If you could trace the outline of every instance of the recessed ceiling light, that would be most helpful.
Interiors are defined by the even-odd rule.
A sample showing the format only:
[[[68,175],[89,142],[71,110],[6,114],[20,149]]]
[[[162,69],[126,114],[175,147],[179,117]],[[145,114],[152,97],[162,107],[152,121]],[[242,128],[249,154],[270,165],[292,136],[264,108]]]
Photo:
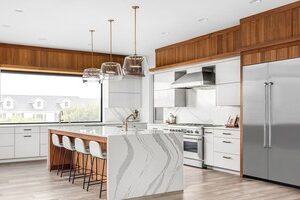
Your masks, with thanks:
[[[263,1],[261,0],[252,0],[248,3],[252,4],[257,3],[261,3]]]
[[[169,35],[171,33],[167,32],[163,32],[160,34],[165,35]]]
[[[11,28],[11,26],[7,24],[3,24],[2,27],[7,28]]]
[[[197,22],[202,22],[200,23],[204,22],[207,22],[208,20],[208,18],[201,18],[197,20],[199,21]]]
[[[25,11],[21,9],[15,9],[15,12],[22,13]]]

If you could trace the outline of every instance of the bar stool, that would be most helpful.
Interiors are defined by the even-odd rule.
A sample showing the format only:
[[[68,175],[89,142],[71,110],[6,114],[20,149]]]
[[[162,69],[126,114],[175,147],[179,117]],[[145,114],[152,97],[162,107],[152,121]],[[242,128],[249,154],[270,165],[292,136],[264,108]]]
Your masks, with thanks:
[[[75,149],[78,154],[77,155],[75,168],[73,173],[73,177],[72,184],[74,184],[74,181],[76,174],[77,169],[80,170],[79,161],[79,154],[83,155],[82,156],[82,168],[81,168],[83,173],[82,174],[78,174],[77,178],[84,178],[83,185],[83,189],[85,189],[86,178],[87,172],[87,165],[89,156],[90,154],[88,146],[87,148],[83,140],[79,138],[75,138]],[[85,158],[86,155],[86,160]]]
[[[101,146],[98,142],[92,141],[89,142],[90,153],[92,157],[91,166],[91,171],[89,177],[89,179],[87,185],[87,192],[88,190],[90,185],[100,184],[100,194],[99,196],[101,199],[102,191],[107,191],[103,189],[103,183],[105,183],[104,177],[106,178],[105,174],[104,176],[104,171],[107,158],[107,156],[106,152],[103,152]],[[103,164],[102,169],[100,182],[97,182],[98,177],[97,174],[97,159],[99,159],[103,161]],[[92,170],[93,170],[93,166],[95,161],[96,158],[96,181],[92,181],[95,183],[91,184],[91,178],[93,175],[94,174]]]
[[[56,134],[52,134],[52,144],[56,147],[58,148],[54,148],[54,152],[53,153],[51,166],[53,166],[54,158],[56,149],[59,148],[59,163],[57,171],[57,174],[58,176],[61,164],[61,156],[63,145],[60,141],[59,136]],[[51,168],[50,171],[51,173]]]
[[[75,145],[75,144],[71,142],[71,139],[67,136],[63,136],[62,140],[63,144],[63,147],[66,149],[64,154],[63,165],[61,173],[61,178],[64,172],[64,164],[66,157],[67,150],[69,150],[71,154],[71,158],[70,167],[68,173],[69,171],[69,183],[71,179],[71,175],[73,167],[73,162],[74,152],[76,152]]]

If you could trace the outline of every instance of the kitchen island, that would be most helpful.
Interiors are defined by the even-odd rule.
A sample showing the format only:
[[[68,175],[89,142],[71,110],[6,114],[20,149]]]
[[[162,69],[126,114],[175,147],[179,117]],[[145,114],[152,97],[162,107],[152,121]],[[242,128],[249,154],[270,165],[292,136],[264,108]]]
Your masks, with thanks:
[[[125,199],[179,191],[183,191],[183,135],[180,133],[165,132],[156,130],[134,129],[130,129],[127,131],[120,127],[106,126],[93,126],[89,127],[83,126],[81,127],[54,127],[49,130],[49,148],[48,165],[49,169],[56,169],[58,165],[58,155],[54,156],[53,164],[51,166],[54,147],[51,140],[51,135],[54,133],[60,136],[66,135],[72,139],[76,138],[80,138],[87,142],[90,141],[97,141],[107,150],[107,168],[105,173],[107,174],[107,199]],[[67,166],[72,160],[69,155],[65,160]]]

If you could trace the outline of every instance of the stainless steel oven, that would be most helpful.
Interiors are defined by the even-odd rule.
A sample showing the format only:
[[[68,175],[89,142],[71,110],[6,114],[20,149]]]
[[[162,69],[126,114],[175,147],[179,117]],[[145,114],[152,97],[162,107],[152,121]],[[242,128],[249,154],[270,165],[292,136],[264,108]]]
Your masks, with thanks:
[[[203,135],[196,136],[184,135],[184,146],[183,144],[184,150],[184,164],[194,166],[203,168],[204,166],[204,140]]]
[[[204,168],[205,167],[204,162],[204,136],[203,131],[204,133],[203,125],[201,124],[191,124],[193,125],[187,124],[173,124],[175,125],[170,125],[168,128],[169,131],[178,132],[182,132],[184,136],[184,142],[183,146],[184,150],[184,164],[187,165]]]

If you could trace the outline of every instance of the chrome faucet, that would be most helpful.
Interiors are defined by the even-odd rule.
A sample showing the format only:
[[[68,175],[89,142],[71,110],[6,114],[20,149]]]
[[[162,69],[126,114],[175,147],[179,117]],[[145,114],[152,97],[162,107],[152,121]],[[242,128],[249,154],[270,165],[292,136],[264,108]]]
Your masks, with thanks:
[[[137,119],[138,115],[139,115],[139,111],[137,110],[135,110],[134,113],[131,114],[127,117],[126,118],[124,123],[125,125],[125,131],[128,131],[128,122],[131,117],[133,118],[133,120]]]
[[[59,114],[58,119],[59,117],[59,123],[60,123],[64,121],[63,118],[63,111],[60,111]]]

